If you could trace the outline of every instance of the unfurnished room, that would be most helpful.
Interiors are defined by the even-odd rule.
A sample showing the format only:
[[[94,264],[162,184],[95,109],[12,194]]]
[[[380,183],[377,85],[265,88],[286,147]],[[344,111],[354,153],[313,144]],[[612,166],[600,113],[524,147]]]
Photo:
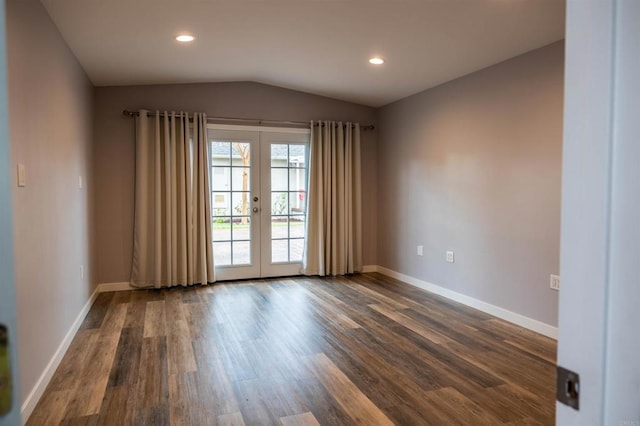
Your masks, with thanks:
[[[640,1],[634,0],[283,0],[0,0],[0,425],[595,425],[640,426],[640,318],[637,307],[640,302],[640,143],[640,25]]]

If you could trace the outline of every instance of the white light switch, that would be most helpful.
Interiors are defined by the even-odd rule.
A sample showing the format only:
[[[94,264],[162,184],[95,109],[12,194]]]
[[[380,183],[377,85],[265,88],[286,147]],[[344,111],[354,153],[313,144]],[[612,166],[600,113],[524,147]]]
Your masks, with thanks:
[[[18,164],[17,167],[17,173],[18,187],[25,187],[26,185],[26,170],[24,164]]]
[[[419,245],[417,246],[417,250],[416,252],[418,256],[423,256],[423,245]]]

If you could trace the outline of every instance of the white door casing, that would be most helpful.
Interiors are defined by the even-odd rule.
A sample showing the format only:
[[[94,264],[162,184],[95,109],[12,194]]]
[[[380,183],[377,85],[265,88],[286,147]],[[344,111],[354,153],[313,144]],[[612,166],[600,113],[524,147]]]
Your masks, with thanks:
[[[640,215],[640,145],[637,138],[640,133],[640,85],[637,77],[640,73],[640,3],[635,0],[568,0],[567,5],[565,90],[561,247],[562,287],[560,291],[558,364],[580,375],[580,409],[575,410],[561,403],[557,404],[556,422],[560,425],[640,425],[640,349],[638,304],[640,300],[640,227],[637,222]]]
[[[307,195],[303,192],[307,182],[306,170],[309,133],[308,129],[290,129],[208,124],[208,131],[212,160],[211,183],[212,199],[214,259],[217,280],[229,280],[296,275],[300,273],[301,264],[297,259],[301,258],[304,229],[304,205]],[[296,164],[291,165],[291,160],[295,157]],[[242,181],[244,175],[247,179]]]
[[[16,307],[13,254],[12,206],[10,164],[8,133],[8,105],[6,61],[5,18],[5,0],[0,0],[0,326],[4,326],[8,331],[9,348],[0,348],[0,366],[0,380],[7,384],[6,378],[11,377],[11,388],[9,392],[0,386],[0,399],[9,397],[11,401],[10,410],[6,413],[0,412],[0,426],[9,426],[21,424],[18,385],[16,319]],[[9,377],[5,370],[7,366],[7,355],[9,362]],[[4,402],[0,401],[0,407],[4,407]]]

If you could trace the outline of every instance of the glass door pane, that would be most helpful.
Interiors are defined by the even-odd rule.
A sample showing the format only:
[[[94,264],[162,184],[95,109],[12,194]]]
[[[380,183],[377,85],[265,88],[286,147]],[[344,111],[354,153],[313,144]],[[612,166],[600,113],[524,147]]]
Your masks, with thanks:
[[[263,229],[262,255],[262,276],[294,275],[300,272],[304,243],[307,181],[308,145],[308,135],[297,133],[263,133],[261,138],[262,174],[262,185],[263,202],[270,207],[268,212],[264,212],[261,218]]]
[[[217,278],[220,280],[258,277],[260,272],[260,256],[259,221],[254,221],[254,207],[259,208],[259,183],[256,178],[259,174],[258,146],[259,138],[255,132],[209,130],[211,158],[211,183],[212,195],[211,199],[212,217],[213,252]],[[253,201],[253,197],[258,197],[257,201]]]
[[[211,157],[211,197],[213,252],[217,280],[227,280],[299,274],[304,249],[308,153],[308,132],[295,130],[291,132],[268,132],[229,130],[226,126],[210,125],[209,134]]]

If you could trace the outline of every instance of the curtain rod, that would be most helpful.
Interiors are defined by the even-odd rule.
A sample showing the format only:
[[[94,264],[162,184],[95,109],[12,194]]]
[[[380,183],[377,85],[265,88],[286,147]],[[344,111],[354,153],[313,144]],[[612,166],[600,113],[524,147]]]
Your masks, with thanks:
[[[207,120],[218,121],[224,121],[251,122],[255,123],[256,122],[260,125],[264,123],[267,124],[275,124],[295,126],[304,126],[305,128],[309,126],[309,122],[291,121],[274,120],[254,119],[247,119],[227,117],[207,117]],[[139,111],[134,111],[124,110],[122,115],[129,117],[135,117],[139,116]],[[374,125],[361,125],[360,127],[363,131],[376,129]],[[147,112],[147,116],[154,116],[157,114],[154,112]],[[322,123],[315,123],[316,126]]]

